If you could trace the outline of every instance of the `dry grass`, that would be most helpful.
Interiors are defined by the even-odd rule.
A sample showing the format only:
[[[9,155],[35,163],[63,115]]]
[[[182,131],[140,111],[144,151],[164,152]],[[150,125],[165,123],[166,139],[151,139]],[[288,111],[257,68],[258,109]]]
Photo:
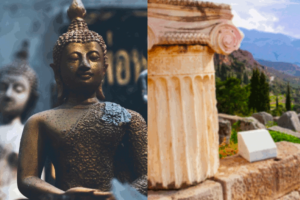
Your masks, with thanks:
[[[225,137],[223,141],[219,146],[219,155],[220,159],[222,159],[229,156],[236,155],[238,152],[238,143],[234,143],[233,141],[230,141],[230,144],[226,144],[226,139]]]

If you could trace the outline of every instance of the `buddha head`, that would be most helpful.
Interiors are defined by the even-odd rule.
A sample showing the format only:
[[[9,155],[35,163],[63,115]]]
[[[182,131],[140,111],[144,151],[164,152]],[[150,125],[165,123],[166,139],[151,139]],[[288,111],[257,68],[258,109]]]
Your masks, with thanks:
[[[53,57],[54,63],[50,65],[53,69],[57,86],[58,104],[63,103],[66,99],[69,91],[84,92],[91,92],[96,91],[97,98],[103,101],[105,97],[102,90],[102,84],[106,70],[108,66],[108,62],[106,54],[107,52],[106,45],[102,37],[97,33],[88,29],[87,24],[84,19],[86,12],[81,0],[74,0],[68,10],[68,15],[71,21],[70,25],[67,32],[60,36],[55,45],[53,51]]]
[[[27,61],[28,53],[27,54],[28,43],[26,40],[23,44],[22,48],[16,55],[16,59],[10,64],[1,68],[0,69],[0,112],[2,117],[6,117],[12,119],[19,116],[23,122],[27,118],[29,113],[34,107],[37,101],[38,97],[38,90],[37,92],[38,80],[36,74],[32,68],[28,65]]]

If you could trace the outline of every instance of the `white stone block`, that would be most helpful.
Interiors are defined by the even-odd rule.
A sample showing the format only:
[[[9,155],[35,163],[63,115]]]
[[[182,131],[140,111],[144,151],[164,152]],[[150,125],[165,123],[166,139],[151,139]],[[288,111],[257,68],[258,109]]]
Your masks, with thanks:
[[[263,129],[259,129],[259,130],[246,131],[242,132],[238,132],[238,150],[240,155],[250,162],[256,162],[254,161],[264,160],[269,158],[273,158],[277,156],[277,147],[271,136],[267,130]]]

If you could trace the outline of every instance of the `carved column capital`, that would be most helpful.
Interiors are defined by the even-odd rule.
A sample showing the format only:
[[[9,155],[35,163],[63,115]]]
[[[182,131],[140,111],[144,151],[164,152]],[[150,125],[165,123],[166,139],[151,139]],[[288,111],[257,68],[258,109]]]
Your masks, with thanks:
[[[154,45],[174,45],[187,44],[191,45],[198,44],[210,46],[216,53],[223,54],[229,54],[240,47],[240,44],[243,38],[243,33],[234,26],[231,21],[233,16],[231,12],[231,6],[224,4],[218,4],[194,0],[184,1],[186,0],[148,0],[148,50],[151,50]]]

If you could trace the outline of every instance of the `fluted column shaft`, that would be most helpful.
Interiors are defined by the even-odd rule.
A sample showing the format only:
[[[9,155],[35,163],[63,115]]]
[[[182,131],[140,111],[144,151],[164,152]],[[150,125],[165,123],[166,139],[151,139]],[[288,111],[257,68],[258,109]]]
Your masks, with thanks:
[[[197,183],[215,174],[219,166],[218,151],[218,123],[216,105],[215,89],[214,85],[215,79],[213,61],[214,52],[208,46],[194,45],[188,46],[179,46],[157,47],[148,52],[149,62],[148,80],[149,124],[148,149],[149,153],[148,160],[148,170],[149,188],[178,188]]]

